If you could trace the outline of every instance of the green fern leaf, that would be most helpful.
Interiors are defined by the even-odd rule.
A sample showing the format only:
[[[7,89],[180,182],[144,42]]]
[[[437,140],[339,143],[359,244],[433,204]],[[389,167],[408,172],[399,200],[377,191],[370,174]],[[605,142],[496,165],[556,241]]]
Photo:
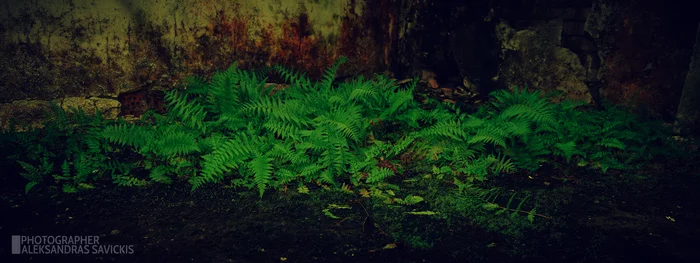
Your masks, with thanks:
[[[394,175],[394,172],[388,168],[383,167],[379,168],[375,167],[370,172],[366,180],[366,183],[375,183],[384,181],[389,177]]]
[[[625,150],[626,147],[625,144],[617,139],[613,138],[605,138],[596,144],[596,145],[610,148],[614,148],[622,150]]]
[[[259,155],[254,158],[248,163],[248,168],[253,174],[253,182],[257,187],[259,192],[259,196],[262,197],[267,186],[270,184],[273,171],[273,167],[272,164],[273,158],[270,158],[266,155]]]
[[[168,175],[167,177],[168,170],[166,167],[162,166],[157,166],[152,169],[151,170],[149,176],[150,179],[156,182],[162,183],[169,184],[173,181],[172,180]]]
[[[568,164],[573,156],[577,152],[576,145],[574,141],[568,141],[570,142],[562,143],[557,143],[556,142],[555,147],[560,150],[562,155],[566,158]]]

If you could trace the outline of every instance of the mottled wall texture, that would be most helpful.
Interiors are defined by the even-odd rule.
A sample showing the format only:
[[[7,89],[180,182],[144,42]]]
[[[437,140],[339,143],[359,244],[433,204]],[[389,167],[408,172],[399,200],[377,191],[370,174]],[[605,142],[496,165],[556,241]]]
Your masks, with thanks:
[[[648,109],[668,120],[674,119],[682,92],[685,79],[688,71],[700,15],[696,1],[685,1],[675,2],[651,0],[594,0],[591,14],[585,26],[585,31],[595,39],[602,62],[601,78],[605,83],[602,95],[615,103],[632,105]]]
[[[430,72],[432,88],[450,93],[474,79],[494,79],[496,87],[526,86],[536,89],[563,92],[565,97],[597,101],[607,99],[619,104],[643,105],[656,114],[671,120],[675,114],[688,68],[700,16],[690,3],[671,4],[654,0],[480,0],[458,1],[419,0],[104,0],[2,0],[0,6],[0,103],[29,99],[44,101],[71,97],[112,99],[122,104],[120,114],[138,115],[148,109],[162,109],[162,90],[170,88],[192,73],[208,75],[237,61],[244,68],[275,64],[285,64],[317,76],[342,54],[351,60],[341,68],[340,75],[387,73],[400,78],[417,76],[421,72]],[[496,77],[477,75],[480,61],[498,65]],[[485,20],[491,8],[494,12],[493,21],[476,27],[470,26]],[[493,53],[493,58],[485,59],[477,55]],[[498,41],[480,41],[488,36]]]
[[[389,1],[376,1],[326,0],[165,0],[133,1],[129,0],[6,0],[1,2],[0,27],[0,102],[8,102],[19,99],[52,99],[68,96],[120,97],[126,111],[141,111],[146,107],[154,107],[158,100],[156,91],[169,88],[191,73],[210,74],[219,69],[225,69],[236,60],[243,68],[274,64],[284,64],[318,75],[340,55],[349,56],[350,61],[342,74],[382,71],[389,67],[389,53],[392,49],[379,43],[392,43],[398,34],[395,14],[389,13],[378,14],[377,10],[390,10]]]

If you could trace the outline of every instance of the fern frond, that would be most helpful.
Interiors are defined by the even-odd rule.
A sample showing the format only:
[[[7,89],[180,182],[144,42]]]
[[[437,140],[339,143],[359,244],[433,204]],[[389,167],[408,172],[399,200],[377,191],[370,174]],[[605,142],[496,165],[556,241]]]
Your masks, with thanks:
[[[243,105],[243,110],[247,112],[251,112],[262,116],[269,115],[274,111],[279,109],[282,103],[280,98],[267,97],[261,97],[256,100],[250,102]]]
[[[150,170],[149,178],[154,181],[156,182],[168,184],[172,182],[172,179],[167,175],[168,171],[168,169],[164,166],[157,166]]]
[[[142,186],[146,185],[147,184],[146,180],[142,179],[139,179],[131,176],[123,175],[114,175],[113,178],[113,182],[119,186],[131,187]]]
[[[259,154],[249,162],[247,166],[249,170],[253,175],[253,182],[257,187],[259,192],[259,196],[262,197],[267,186],[270,185],[273,168],[272,164],[273,158],[269,158],[267,155],[263,155]]]
[[[22,161],[17,161],[22,167],[24,170],[24,172],[20,172],[20,175],[26,179],[31,182],[41,182],[43,179],[44,174],[43,173],[40,169],[33,165]]]
[[[274,70],[278,72],[284,80],[288,82],[292,85],[296,85],[303,90],[308,90],[313,87],[313,86],[309,78],[305,74],[301,72],[297,72],[291,69],[277,65],[279,66],[273,66]]]
[[[202,156],[203,160],[201,164],[202,168],[200,176],[191,177],[190,182],[193,186],[193,190],[197,188],[206,182],[212,182],[220,180],[224,174],[233,169],[237,168],[255,152],[255,147],[251,144],[254,142],[244,135],[234,139],[230,140],[214,150],[212,153]]]
[[[288,123],[280,121],[274,120],[271,120],[264,122],[263,127],[272,132],[274,135],[284,139],[285,138],[290,138],[296,141],[300,140],[300,129],[295,125]]]
[[[398,156],[399,154],[403,152],[414,142],[416,138],[415,137],[411,135],[406,135],[408,136],[405,136],[393,145],[390,152],[390,157],[388,156],[390,158],[394,156]]]
[[[501,131],[496,131],[496,129],[490,128],[485,128],[487,129],[482,129],[475,135],[469,138],[468,143],[473,144],[480,143],[484,142],[503,147],[505,148],[506,144],[505,139]]]
[[[177,156],[181,156],[201,151],[195,137],[193,134],[187,133],[180,131],[174,131],[172,132],[168,132],[162,135],[163,137],[159,138],[158,143],[158,147],[155,148],[161,155],[170,157]]]
[[[413,101],[413,95],[412,91],[407,91],[399,91],[391,94],[388,99],[390,106],[381,113],[380,118],[383,119],[393,118],[397,111],[403,109],[407,106],[409,102]]]
[[[598,146],[602,146],[605,147],[618,149],[621,150],[625,150],[626,147],[624,143],[615,138],[605,138],[595,144]]]
[[[300,175],[306,179],[309,180],[314,179],[318,173],[320,171],[325,167],[321,165],[314,163],[315,164],[311,164],[305,165],[300,167]]]
[[[206,131],[206,125],[203,123],[207,114],[205,108],[195,101],[189,101],[186,95],[175,90],[171,90],[166,93],[165,98],[169,108],[169,113],[179,120],[188,127],[199,130],[204,134]]]
[[[353,89],[352,90],[348,98],[348,100],[353,101],[358,100],[362,100],[367,98],[372,99],[376,99],[377,93],[377,92],[372,89],[371,86],[361,84],[357,87]]]
[[[387,180],[385,179],[394,175],[394,173],[391,169],[384,167],[374,167],[374,168],[370,170],[369,174],[366,180],[366,183],[374,183],[381,182]]]
[[[335,184],[335,179],[332,171],[330,170],[332,169],[325,169],[319,176],[319,181],[323,183],[330,184]]]
[[[208,90],[208,86],[207,82],[203,77],[197,76],[192,76],[184,79],[184,83],[185,92],[189,95],[201,96],[205,96],[207,94]]]
[[[134,147],[138,149],[144,147],[152,141],[154,137],[154,131],[145,127],[134,125],[119,124],[105,127],[103,131],[99,134],[104,138],[111,142],[124,146],[130,146]]]
[[[343,56],[340,56],[336,62],[331,66],[326,69],[323,75],[322,80],[320,84],[323,90],[324,89],[329,89],[331,88],[336,75],[337,71],[341,64],[347,62],[347,58]]]
[[[469,137],[467,133],[463,130],[458,122],[454,120],[447,121],[441,121],[431,126],[424,129],[418,133],[421,137],[425,137],[430,138],[437,136],[442,136],[450,138],[459,141],[464,141]]]
[[[274,174],[277,180],[280,184],[286,184],[291,182],[296,179],[296,174],[293,172],[287,169],[282,168],[277,170],[276,170]]]
[[[576,146],[575,141],[568,141],[570,142],[562,143],[556,143],[555,146],[566,159],[569,163],[573,155],[577,153],[577,149]]]
[[[501,155],[499,156],[494,158],[493,161],[492,172],[496,174],[503,173],[501,172],[510,173],[515,171],[515,166],[511,159],[507,159],[505,155]]]

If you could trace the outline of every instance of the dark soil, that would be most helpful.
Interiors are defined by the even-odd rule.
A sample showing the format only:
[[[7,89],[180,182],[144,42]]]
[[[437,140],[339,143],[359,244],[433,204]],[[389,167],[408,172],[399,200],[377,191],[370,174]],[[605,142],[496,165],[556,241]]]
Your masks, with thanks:
[[[106,185],[74,194],[62,193],[59,187],[36,187],[26,196],[20,176],[6,176],[0,202],[0,262],[209,262],[700,262],[700,180],[696,160],[688,158],[684,164],[674,160],[658,161],[637,172],[612,171],[604,175],[590,171],[565,173],[562,169],[542,170],[536,176],[504,178],[500,180],[537,193],[538,213],[546,214],[552,219],[536,219],[537,229],[525,231],[523,237],[515,238],[484,230],[469,223],[469,219],[448,221],[429,217],[389,218],[368,199],[352,195],[340,195],[317,189],[309,195],[290,190],[276,193],[269,191],[261,198],[253,191],[232,190],[222,185],[211,185],[191,192],[187,184],[155,185],[138,188],[118,188]],[[10,255],[10,235],[87,235],[100,237],[99,244],[134,245],[134,255]],[[424,238],[432,244],[432,248],[412,248],[394,236],[411,231],[425,232]],[[331,219],[321,212],[329,203],[346,204],[352,208],[335,212],[341,219]]]

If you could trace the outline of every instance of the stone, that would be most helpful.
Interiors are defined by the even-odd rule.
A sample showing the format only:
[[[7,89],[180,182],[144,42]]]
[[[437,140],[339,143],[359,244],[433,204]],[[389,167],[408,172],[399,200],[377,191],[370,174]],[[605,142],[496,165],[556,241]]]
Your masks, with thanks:
[[[11,103],[6,103],[0,104],[0,124],[3,129],[7,129],[10,119],[14,118],[27,124],[31,127],[38,128],[43,127],[43,123],[51,116],[46,113],[52,113],[49,101],[41,100],[18,100]],[[102,114],[105,119],[116,119],[120,113],[121,107],[121,103],[115,99],[92,97],[88,99],[81,97],[68,97],[54,100],[53,103],[70,115],[73,109],[83,108],[84,113],[89,116],[94,114],[98,109]]]
[[[10,103],[4,103],[0,104],[0,122],[3,130],[8,129],[10,120],[14,118],[14,119],[21,123],[17,124],[26,124],[30,127],[37,128],[43,127],[42,122],[46,117],[46,113],[51,111],[50,103],[48,101],[38,100],[18,100]],[[21,130],[21,127],[15,127],[17,128]]]
[[[455,91],[451,88],[441,88],[442,93],[447,97],[452,97],[453,95],[453,91]]]
[[[699,24],[696,35],[696,41],[689,68],[685,81],[679,106],[677,111],[676,120],[674,124],[674,131],[682,135],[700,135],[700,105],[700,75],[700,26]]]
[[[55,103],[62,108],[65,112],[70,113],[74,110],[81,109],[88,115],[93,115],[96,110],[94,103],[83,97],[68,97],[66,98],[54,100],[54,104]]]
[[[92,97],[89,100],[93,102],[96,109],[100,111],[105,119],[116,119],[120,113],[121,109],[121,104],[118,100],[106,98]]]
[[[527,87],[545,92],[562,91],[563,96],[551,99],[556,102],[565,99],[578,99],[590,102],[591,96],[585,83],[586,77],[586,71],[577,55],[569,49],[561,47],[562,20],[557,20],[526,30],[517,31],[504,24],[497,26],[498,37],[504,50],[502,63],[498,74],[499,78],[507,87]]]
[[[609,33],[618,30],[615,25],[615,21],[622,11],[622,7],[621,4],[611,0],[606,0],[602,1],[598,0],[593,2],[593,4],[585,23],[584,30],[593,38],[600,43],[602,47],[601,52],[604,57],[611,49],[606,47],[612,47],[615,40],[614,35]]]
[[[435,89],[439,88],[439,84],[437,82],[434,78],[429,78],[428,81],[429,86],[433,89]]]

